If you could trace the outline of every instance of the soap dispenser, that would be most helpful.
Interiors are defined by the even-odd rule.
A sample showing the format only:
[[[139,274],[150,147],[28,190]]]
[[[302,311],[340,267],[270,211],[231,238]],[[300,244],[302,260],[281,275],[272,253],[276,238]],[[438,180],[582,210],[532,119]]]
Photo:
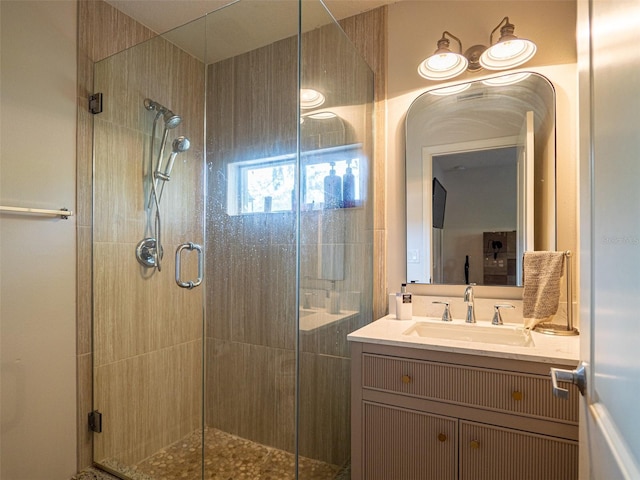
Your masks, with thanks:
[[[401,292],[396,293],[396,318],[399,320],[411,320],[413,316],[412,307],[412,294],[406,291],[406,283],[403,283],[401,287]]]
[[[335,166],[335,162],[330,162],[331,168],[329,175],[325,176],[324,181],[324,209],[332,209],[339,208],[342,198],[342,178],[336,175]]]

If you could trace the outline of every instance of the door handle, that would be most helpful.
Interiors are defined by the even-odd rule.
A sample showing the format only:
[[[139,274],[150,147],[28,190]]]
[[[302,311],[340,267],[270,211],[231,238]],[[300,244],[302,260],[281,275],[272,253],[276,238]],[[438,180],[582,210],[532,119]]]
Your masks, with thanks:
[[[175,280],[178,286],[182,288],[192,289],[198,286],[202,283],[203,275],[203,251],[201,246],[192,242],[188,242],[178,246],[176,250],[175,265]],[[198,256],[198,278],[194,281],[183,282],[181,279],[181,254],[184,249],[191,251],[196,249]]]
[[[552,388],[554,396],[564,399],[569,398],[569,390],[559,387],[558,382],[561,381],[570,383],[576,385],[583,396],[585,394],[586,384],[586,362],[581,362],[579,366],[574,370],[568,370],[555,368],[551,368],[550,372],[552,383]]]

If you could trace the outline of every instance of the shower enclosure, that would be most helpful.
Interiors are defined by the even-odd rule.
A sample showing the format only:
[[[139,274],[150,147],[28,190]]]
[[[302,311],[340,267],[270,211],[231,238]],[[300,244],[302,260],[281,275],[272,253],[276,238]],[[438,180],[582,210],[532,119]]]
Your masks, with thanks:
[[[349,351],[345,335],[372,320],[372,224],[373,74],[320,1],[310,0],[243,0],[98,62],[94,67],[94,91],[103,93],[103,111],[94,117],[93,331],[94,463],[122,478],[349,479],[350,435]]]

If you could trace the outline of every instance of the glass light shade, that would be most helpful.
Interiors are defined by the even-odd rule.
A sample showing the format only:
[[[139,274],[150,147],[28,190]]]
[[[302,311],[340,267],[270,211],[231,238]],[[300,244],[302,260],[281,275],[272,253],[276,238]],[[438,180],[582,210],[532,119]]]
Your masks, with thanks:
[[[532,58],[536,51],[536,45],[530,41],[512,36],[507,38],[503,38],[497,43],[485,50],[480,57],[479,61],[482,66],[489,70],[499,70],[517,67]]]
[[[315,108],[321,106],[325,101],[325,96],[320,92],[316,90],[308,88],[302,88],[300,91],[300,108],[304,109]]]
[[[466,70],[468,63],[467,59],[462,55],[448,51],[435,53],[421,62],[418,68],[418,73],[424,78],[431,80],[443,80],[452,78],[462,73]]]

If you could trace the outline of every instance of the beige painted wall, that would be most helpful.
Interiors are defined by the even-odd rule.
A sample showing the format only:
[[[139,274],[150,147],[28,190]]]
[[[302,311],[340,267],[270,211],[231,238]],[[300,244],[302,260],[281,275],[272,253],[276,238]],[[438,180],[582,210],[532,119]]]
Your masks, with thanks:
[[[0,278],[1,404],[1,437],[0,478],[8,480],[67,479],[76,472],[75,304],[76,262],[75,217],[65,220],[54,217],[42,217],[0,213]],[[76,105],[76,1],[1,1],[1,147],[0,204],[51,209],[68,208],[75,211]]]
[[[404,172],[405,114],[411,102],[426,90],[439,86],[474,80],[492,75],[484,71],[477,74],[466,73],[455,79],[439,84],[422,78],[416,73],[418,63],[432,53],[443,31],[448,30],[463,41],[463,50],[474,44],[488,44],[488,34],[506,14],[516,26],[515,34],[536,41],[538,49],[536,56],[519,70],[535,71],[549,78],[556,88],[557,116],[557,134],[558,234],[557,250],[577,250],[577,77],[575,29],[576,21],[576,2],[563,0],[547,1],[438,1],[428,2],[408,0],[388,6],[389,36],[388,40],[387,165],[386,177],[388,242],[387,259],[387,289],[393,293],[405,279],[406,264],[405,203]],[[574,299],[578,295],[574,287]]]

